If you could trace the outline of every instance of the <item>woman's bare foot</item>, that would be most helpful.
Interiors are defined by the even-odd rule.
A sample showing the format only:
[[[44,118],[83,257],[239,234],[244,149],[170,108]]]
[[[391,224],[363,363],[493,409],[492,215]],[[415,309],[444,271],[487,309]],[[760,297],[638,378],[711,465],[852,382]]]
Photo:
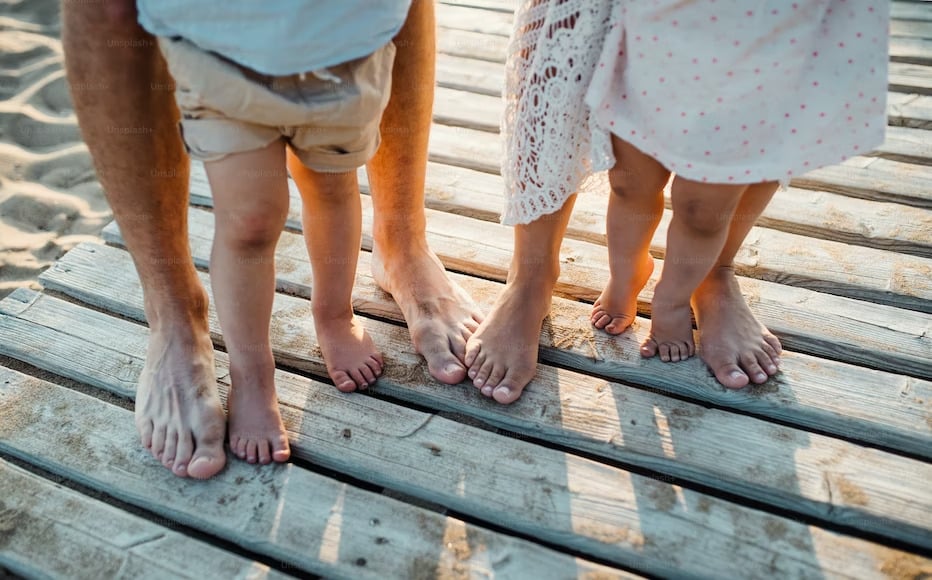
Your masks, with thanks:
[[[651,327],[649,335],[640,348],[641,355],[646,358],[650,358],[658,354],[663,362],[676,362],[687,359],[695,354],[691,311],[689,302],[682,303],[669,295],[677,290],[667,291],[668,287],[676,289],[677,283],[669,281],[665,284],[662,278],[656,288],[652,302]]]
[[[274,381],[274,361],[270,352],[260,360],[237,360],[231,356],[231,387],[228,399],[229,429],[230,448],[237,457],[250,463],[268,464],[272,462],[286,462],[290,456],[290,448],[287,434],[281,419]]]
[[[729,388],[741,388],[752,382],[759,384],[778,372],[782,347],[779,340],[754,317],[741,293],[733,268],[727,267],[718,267],[711,272],[696,291],[693,297],[700,337],[700,355],[722,385]]]
[[[383,359],[360,321],[351,312],[346,316],[330,317],[314,312],[314,320],[317,337],[329,375],[337,389],[343,392],[352,392],[358,389],[364,389],[373,384],[381,374],[383,369]]]
[[[654,261],[646,251],[639,260],[632,260],[632,265],[628,267],[618,266],[618,272],[613,272],[605,288],[593,306],[590,322],[597,328],[605,330],[609,334],[617,335],[625,331],[633,322],[637,314],[637,298],[639,293],[647,283],[654,268]]]
[[[432,251],[425,247],[405,257],[397,257],[390,263],[381,256],[377,249],[372,252],[372,274],[377,283],[396,300],[406,320],[414,347],[427,361],[430,374],[437,380],[447,384],[458,384],[466,378],[466,366],[464,362],[467,341],[472,333],[476,331],[483,318],[473,301],[465,291],[449,279],[441,262]]]
[[[186,321],[154,323],[150,335],[145,365],[139,378],[135,408],[135,421],[143,445],[167,468],[171,469],[175,475],[200,479],[210,478],[222,469],[226,461],[223,445],[226,422],[216,383],[212,343],[204,320]]]
[[[468,375],[483,395],[494,398],[498,403],[509,404],[517,400],[536,373],[540,335],[542,324],[550,309],[553,282],[528,281],[510,282],[498,298],[490,313],[467,342],[465,361],[469,368]]]

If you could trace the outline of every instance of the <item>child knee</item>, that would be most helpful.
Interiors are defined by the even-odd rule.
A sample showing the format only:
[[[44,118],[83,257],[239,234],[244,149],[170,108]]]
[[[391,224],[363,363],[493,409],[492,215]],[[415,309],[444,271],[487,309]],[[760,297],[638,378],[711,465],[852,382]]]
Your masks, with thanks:
[[[282,230],[282,221],[278,216],[266,214],[237,215],[230,220],[227,228],[218,228],[218,232],[225,229],[227,234],[223,236],[227,242],[241,249],[258,250],[276,244]]]
[[[709,236],[717,234],[729,226],[731,214],[725,209],[704,203],[699,198],[680,204],[674,204],[674,216],[697,235]]]
[[[667,180],[669,174],[645,174],[621,167],[617,167],[609,170],[609,181],[612,194],[624,200],[635,200],[649,198],[660,195]]]

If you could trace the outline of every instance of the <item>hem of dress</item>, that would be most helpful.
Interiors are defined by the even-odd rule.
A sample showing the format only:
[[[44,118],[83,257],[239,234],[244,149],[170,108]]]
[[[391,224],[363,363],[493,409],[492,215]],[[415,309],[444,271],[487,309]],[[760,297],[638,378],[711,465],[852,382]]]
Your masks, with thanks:
[[[600,119],[596,121],[596,128],[606,130],[629,143],[640,151],[659,162],[666,168],[677,175],[693,181],[720,184],[751,184],[767,182],[778,182],[782,185],[788,184],[790,180],[820,168],[840,163],[855,156],[867,154],[884,141],[883,132],[863,143],[853,143],[840,154],[833,153],[831,160],[827,154],[814,155],[806,160],[807,165],[800,163],[791,163],[777,167],[774,163],[760,164],[751,163],[734,167],[706,164],[700,161],[683,158],[671,152],[663,146],[662,140],[649,137],[644,138],[638,127],[624,119],[613,118],[614,125],[609,128]],[[626,136],[632,131],[642,138],[632,140]]]

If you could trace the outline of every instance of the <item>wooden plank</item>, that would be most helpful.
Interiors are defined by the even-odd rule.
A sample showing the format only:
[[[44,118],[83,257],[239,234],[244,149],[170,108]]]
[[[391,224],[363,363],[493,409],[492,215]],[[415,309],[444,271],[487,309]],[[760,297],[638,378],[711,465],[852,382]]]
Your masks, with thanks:
[[[912,93],[926,95],[932,94],[932,67],[899,63],[893,63],[889,64],[889,90],[907,93]]]
[[[891,36],[925,39],[932,39],[932,22],[920,20],[912,20],[892,19],[890,23],[890,32]],[[482,31],[491,32],[491,28]],[[446,7],[442,12],[450,10]]]
[[[886,130],[886,136],[883,144],[871,153],[872,156],[877,156],[892,160],[923,165],[932,165],[932,134],[927,130],[906,127],[888,126]]]
[[[6,378],[0,383],[0,392],[5,400],[18,402],[15,408],[6,407],[0,427],[0,450],[155,513],[277,559],[302,571],[338,578],[404,578],[482,576],[522,578],[528,573],[569,577],[591,574],[615,578],[632,576],[470,524],[372,493],[288,464],[273,466],[251,466],[230,456],[227,469],[207,482],[193,482],[175,477],[139,447],[131,412],[79,393],[40,380],[17,381]],[[306,450],[314,440],[335,440],[346,457],[357,456],[360,437],[342,437],[343,424],[326,428],[304,427],[316,435],[293,434],[305,458],[317,455]],[[125,375],[131,363],[134,381],[140,360],[110,359],[116,352],[102,347],[100,364]],[[300,410],[283,408],[288,424],[301,425]],[[365,398],[353,410],[365,421]],[[81,350],[81,344],[73,340],[70,348]]]
[[[929,130],[932,129],[932,97],[914,94],[907,94],[889,93],[888,98],[888,123],[893,126],[902,126]]]
[[[893,0],[891,3],[891,18],[897,20],[909,20],[932,21],[932,4],[924,0],[916,1],[907,1]]]
[[[589,460],[517,440],[368,397],[343,395],[328,385],[280,372],[275,377],[287,424],[296,425],[295,448],[298,455],[368,481],[398,489],[548,541],[564,545],[658,575],[768,577],[788,575],[804,577],[823,572],[834,576],[875,577],[888,559],[910,557],[906,553],[764,513],[684,488],[630,473]],[[89,408],[98,401],[57,387],[45,392],[11,390],[4,384],[8,397],[40,417],[1,434],[0,449],[32,457],[60,472],[63,464],[87,466],[107,461],[80,450],[91,445],[95,453],[113,452],[117,441],[89,445],[88,436],[100,424],[115,425],[123,414],[120,443],[125,446],[131,427],[130,412],[112,407],[116,414]],[[308,521],[313,514],[302,513],[296,498],[323,494],[332,504],[336,498],[298,481],[293,472],[279,491],[261,490],[277,499],[277,507],[269,510],[284,520]],[[91,350],[86,339],[72,341],[99,373],[117,353],[107,349]],[[81,326],[110,330],[112,325],[90,320],[106,315],[69,305],[88,321],[68,320],[71,331]],[[58,444],[62,433],[84,433],[79,450]],[[283,469],[236,464],[246,472],[271,478]],[[225,357],[217,356],[222,389],[227,391]],[[353,535],[366,523],[347,524],[344,516],[343,528]],[[39,297],[33,301],[35,310],[52,299]],[[312,542],[327,541],[326,533],[310,537]],[[308,553],[319,552],[313,543]],[[221,478],[229,482],[232,472]]]
[[[839,164],[811,171],[793,180],[793,184],[802,188],[823,190],[860,198],[894,202],[926,209],[932,209],[932,188],[927,187],[932,179],[932,170],[927,166],[904,163],[876,157],[872,158],[856,157]]]
[[[436,11],[437,25],[444,29],[466,31],[506,37],[511,36],[513,18],[512,14],[503,12],[478,9],[472,7],[443,4]]]
[[[469,58],[503,64],[507,48],[508,38],[501,36],[439,27],[437,37],[437,48],[438,52],[449,55]]]
[[[928,363],[932,349],[932,316],[767,282],[738,278],[754,314],[777,334],[788,348],[833,359],[932,379],[932,366]],[[428,210],[428,239],[447,267],[467,272],[477,272],[491,279],[503,281],[511,258],[510,233],[497,226],[459,222],[448,214]],[[564,275],[558,285],[558,293],[591,302],[597,297],[607,276],[604,251],[572,240],[565,240],[563,247],[573,252],[563,260]],[[449,167],[429,165],[429,172],[433,172],[446,191],[455,190],[482,200],[480,187],[476,181],[448,171]],[[212,203],[202,169],[195,164],[192,168],[192,202],[208,206]],[[300,232],[300,199],[292,182],[288,228]],[[364,197],[364,247],[371,250],[371,202]],[[655,275],[639,297],[639,312],[649,313],[653,288],[657,280]],[[464,239],[458,240],[448,232],[477,230],[498,244],[482,245],[472,235],[464,233]],[[115,226],[104,230],[104,236],[119,244]],[[572,256],[582,256],[589,268],[580,270],[582,264]],[[496,289],[484,290],[493,297],[498,293]],[[486,255],[494,258],[492,267],[485,259]],[[430,196],[432,177],[429,173],[428,192]],[[365,174],[360,171],[360,179],[365,184]],[[580,311],[582,319],[588,319],[588,314]],[[301,260],[305,259],[302,251],[297,250]],[[467,277],[456,277],[464,284]],[[582,287],[577,280],[585,280]]]
[[[500,100],[504,82],[503,65],[484,61],[438,53],[436,61],[436,79],[439,87],[494,97]],[[441,104],[441,99],[435,97],[434,106]]]
[[[889,42],[890,60],[894,62],[899,62],[913,64],[928,65],[932,64],[932,39],[892,36]]]
[[[471,388],[453,390],[428,379],[424,369],[412,370],[419,362],[403,329],[369,321],[377,343],[396,360],[390,365],[406,367],[402,373],[389,373],[379,383],[379,390],[431,408],[439,404],[445,409],[467,414],[487,423],[588,451],[599,456],[626,462],[749,497],[777,507],[824,518],[841,525],[857,521],[856,527],[932,548],[932,533],[924,528],[932,512],[932,491],[916,494],[910,482],[932,477],[932,466],[826,437],[692,404],[565,371],[541,367],[537,385],[560,385],[557,393],[551,387],[527,392],[532,398],[509,410],[480,399]],[[143,317],[142,296],[127,254],[111,248],[83,246],[65,257],[51,287],[76,289],[109,288],[106,293],[83,290],[81,295],[95,305],[134,318]],[[293,361],[304,370],[321,373],[324,368],[320,357],[304,357],[305,352],[316,353],[313,325],[289,333],[303,338],[305,345],[280,335],[274,336],[277,360]],[[276,307],[277,319],[308,320],[306,301],[278,295]],[[41,326],[24,328],[16,335],[40,336],[51,315],[36,319],[26,311],[21,317]],[[857,500],[834,492],[839,475],[860,491]],[[215,339],[220,339],[216,318],[211,317]],[[117,336],[107,344],[123,344]],[[98,273],[107,268],[106,282]],[[741,432],[740,439],[728,435]],[[119,356],[136,356],[131,352]]]
[[[0,565],[24,577],[98,580],[102,578],[140,578],[158,580],[170,577],[197,580],[209,577],[279,579],[287,576],[260,563],[249,560],[173,530],[174,522],[155,523],[53,483],[0,459],[0,543]],[[36,379],[0,367],[0,380],[29,389],[37,383]]]
[[[442,0],[438,3],[442,6],[439,10],[445,10],[447,6],[466,6],[480,8],[487,10],[493,10],[512,14],[517,8],[519,0]]]

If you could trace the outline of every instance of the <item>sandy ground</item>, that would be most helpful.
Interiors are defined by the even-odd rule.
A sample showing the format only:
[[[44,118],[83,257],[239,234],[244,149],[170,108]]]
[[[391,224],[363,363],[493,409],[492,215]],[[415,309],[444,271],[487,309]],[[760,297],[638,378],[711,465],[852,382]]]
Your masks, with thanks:
[[[96,179],[88,150],[82,141],[70,100],[63,65],[59,0],[0,0],[0,298],[20,286],[37,287],[36,277],[55,260],[78,243],[84,241],[99,241],[99,232],[112,218],[100,186]]]

